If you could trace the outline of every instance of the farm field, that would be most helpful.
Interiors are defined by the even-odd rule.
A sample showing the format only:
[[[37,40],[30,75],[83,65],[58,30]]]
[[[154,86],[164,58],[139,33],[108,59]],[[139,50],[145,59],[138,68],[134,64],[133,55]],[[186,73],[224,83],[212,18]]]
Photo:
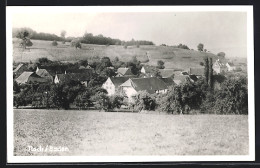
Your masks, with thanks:
[[[155,113],[153,114],[129,113],[105,112],[90,111],[54,110],[16,109],[14,109],[14,155],[22,156],[35,155],[126,155],[244,155],[248,154],[248,119],[247,115],[171,115]],[[62,152],[36,152],[28,151],[28,146],[40,147],[39,146],[45,147],[46,145],[67,147],[70,151]]]
[[[147,61],[149,56],[149,61],[145,64],[152,65],[156,65],[158,60],[163,60],[165,63],[165,67],[167,68],[186,69],[192,67],[196,68],[202,67],[199,62],[203,62],[203,57],[206,56],[212,57],[214,62],[218,57],[212,53],[206,52],[200,52],[193,50],[188,50],[171,47],[161,46],[141,46],[138,48],[135,46],[128,46],[126,50],[123,46],[117,45],[112,45],[108,46],[102,45],[82,44],[82,49],[77,49],[70,47],[70,43],[63,44],[60,42],[58,42],[58,46],[52,46],[51,41],[31,40],[33,42],[33,46],[27,48],[29,49],[23,52],[19,46],[19,40],[14,38],[13,41],[13,59],[17,62],[28,62],[30,61],[35,62],[38,58],[45,57],[51,60],[56,61],[64,61],[73,62],[90,58],[94,56],[99,56],[100,58],[106,56],[113,60],[116,56],[122,61],[128,61],[135,55],[139,61],[143,62]]]

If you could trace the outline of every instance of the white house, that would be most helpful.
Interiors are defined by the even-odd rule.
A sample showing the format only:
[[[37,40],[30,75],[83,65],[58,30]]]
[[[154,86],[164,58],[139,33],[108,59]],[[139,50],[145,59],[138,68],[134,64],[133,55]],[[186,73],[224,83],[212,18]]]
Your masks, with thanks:
[[[122,84],[130,78],[128,77],[109,77],[106,81],[102,86],[102,88],[106,89],[108,93],[109,96],[114,95],[118,90],[120,85]]]
[[[214,70],[216,74],[224,73],[228,70],[226,65],[223,63],[218,59],[219,60],[215,60],[217,61],[213,64],[213,70]]]
[[[151,94],[156,93],[166,93],[168,89],[168,87],[166,83],[159,79],[155,77],[150,77],[152,78],[136,78],[128,79],[127,81],[120,85],[120,87],[125,94],[126,94],[130,101],[133,95],[137,94],[138,91],[146,91]]]
[[[228,63],[227,61],[226,66],[228,70],[228,71],[232,71],[236,69],[235,65],[233,63],[229,62]]]

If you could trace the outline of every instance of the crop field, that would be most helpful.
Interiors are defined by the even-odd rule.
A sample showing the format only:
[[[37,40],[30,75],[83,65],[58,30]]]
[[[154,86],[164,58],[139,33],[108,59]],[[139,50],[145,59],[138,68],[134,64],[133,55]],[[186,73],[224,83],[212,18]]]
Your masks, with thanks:
[[[19,39],[13,39],[13,59],[17,62],[27,62],[31,61],[33,62],[42,57],[46,57],[51,60],[62,61],[66,61],[73,62],[90,58],[94,56],[99,56],[100,58],[106,56],[113,60],[116,56],[122,61],[128,61],[134,56],[142,62],[146,62],[149,56],[149,62],[146,64],[152,65],[156,65],[158,60],[164,60],[166,68],[185,69],[191,67],[201,67],[199,63],[203,61],[203,57],[206,56],[212,57],[214,62],[217,56],[211,53],[205,52],[200,52],[192,50],[188,50],[171,47],[161,46],[142,46],[142,45],[138,48],[135,46],[128,46],[126,50],[123,46],[113,45],[108,46],[102,45],[82,44],[82,49],[77,49],[70,47],[70,43],[63,44],[60,42],[58,42],[58,46],[52,46],[51,41],[31,40],[33,42],[33,46],[28,48],[26,51],[22,51],[19,47]]]
[[[14,155],[22,156],[35,155],[91,155],[95,156],[102,155],[244,155],[248,154],[249,141],[248,138],[248,119],[247,115],[170,115],[154,112],[154,114],[127,113],[110,112],[59,110],[14,109]],[[36,152],[28,150],[28,146],[39,147],[46,147],[46,146],[63,147],[70,149],[64,152]]]

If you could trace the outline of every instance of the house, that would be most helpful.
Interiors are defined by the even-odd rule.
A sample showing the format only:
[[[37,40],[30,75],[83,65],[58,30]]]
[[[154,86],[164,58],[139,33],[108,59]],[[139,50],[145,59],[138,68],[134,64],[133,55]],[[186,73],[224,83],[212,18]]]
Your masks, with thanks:
[[[215,60],[217,61],[213,64],[213,69],[216,74],[225,73],[227,71],[227,67],[223,62],[218,59],[219,60]]]
[[[190,75],[194,75],[198,78],[199,78],[203,76],[204,76],[204,68],[189,68],[188,74]]]
[[[117,77],[124,76],[131,76],[135,75],[132,73],[130,68],[118,68],[117,73],[116,77],[117,75]]]
[[[236,70],[236,66],[232,63],[231,62],[227,62],[226,65],[228,71],[232,71]]]
[[[81,65],[79,68],[80,69],[94,69],[92,67],[88,65],[86,66]]]
[[[26,71],[22,73],[16,80],[17,83],[20,84],[34,83],[35,82],[42,83],[49,82],[46,79],[41,77],[34,72],[32,72]]]
[[[36,73],[37,75],[41,77],[46,79],[46,81],[51,82],[53,82],[53,76],[51,75],[50,74],[46,69],[39,69],[37,66]]]
[[[54,83],[57,84],[68,83],[72,81],[75,81],[80,82],[80,83],[85,85],[86,86],[87,86],[89,81],[90,81],[91,77],[89,74],[79,73],[68,73],[64,74],[56,74],[54,78]]]
[[[162,78],[173,78],[175,74],[175,70],[173,69],[159,69],[160,75],[161,73]]]
[[[28,71],[28,69],[26,65],[24,64],[19,64],[13,71],[13,72],[16,76],[20,76],[23,72]]]
[[[108,95],[114,95],[119,88],[119,86],[129,79],[129,77],[109,77],[106,81],[102,86],[102,88],[106,89],[108,93]]]
[[[173,80],[175,84],[179,85],[186,82],[194,82],[198,80],[197,76],[195,75],[175,75]]]
[[[151,71],[152,71],[150,66],[143,66],[141,69],[141,73],[146,74],[151,73]]]
[[[130,101],[131,101],[131,97],[136,94],[137,94],[138,91],[146,91],[151,94],[158,93],[166,93],[168,89],[168,86],[161,80],[155,77],[151,77],[151,78],[131,78],[127,80],[127,81],[120,85],[121,90],[126,94]]]
[[[172,78],[168,77],[170,78],[160,78],[160,80],[162,80],[167,86],[168,87],[176,85],[175,84]]]

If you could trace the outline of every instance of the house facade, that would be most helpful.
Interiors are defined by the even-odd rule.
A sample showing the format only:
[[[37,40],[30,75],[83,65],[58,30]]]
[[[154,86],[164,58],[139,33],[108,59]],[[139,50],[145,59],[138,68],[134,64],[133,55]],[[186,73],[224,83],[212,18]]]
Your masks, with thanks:
[[[228,68],[227,70],[227,66],[218,59],[219,60],[215,60],[217,61],[213,64],[213,69],[216,74],[224,73],[227,72]]]
[[[109,77],[106,81],[102,86],[102,88],[106,89],[108,93],[109,96],[113,95],[120,92],[119,90],[119,86],[129,79],[129,77]]]
[[[39,69],[37,66],[36,73],[36,74],[40,76],[41,77],[46,79],[46,81],[51,82],[53,82],[53,76],[51,75],[50,74],[46,69]]]

